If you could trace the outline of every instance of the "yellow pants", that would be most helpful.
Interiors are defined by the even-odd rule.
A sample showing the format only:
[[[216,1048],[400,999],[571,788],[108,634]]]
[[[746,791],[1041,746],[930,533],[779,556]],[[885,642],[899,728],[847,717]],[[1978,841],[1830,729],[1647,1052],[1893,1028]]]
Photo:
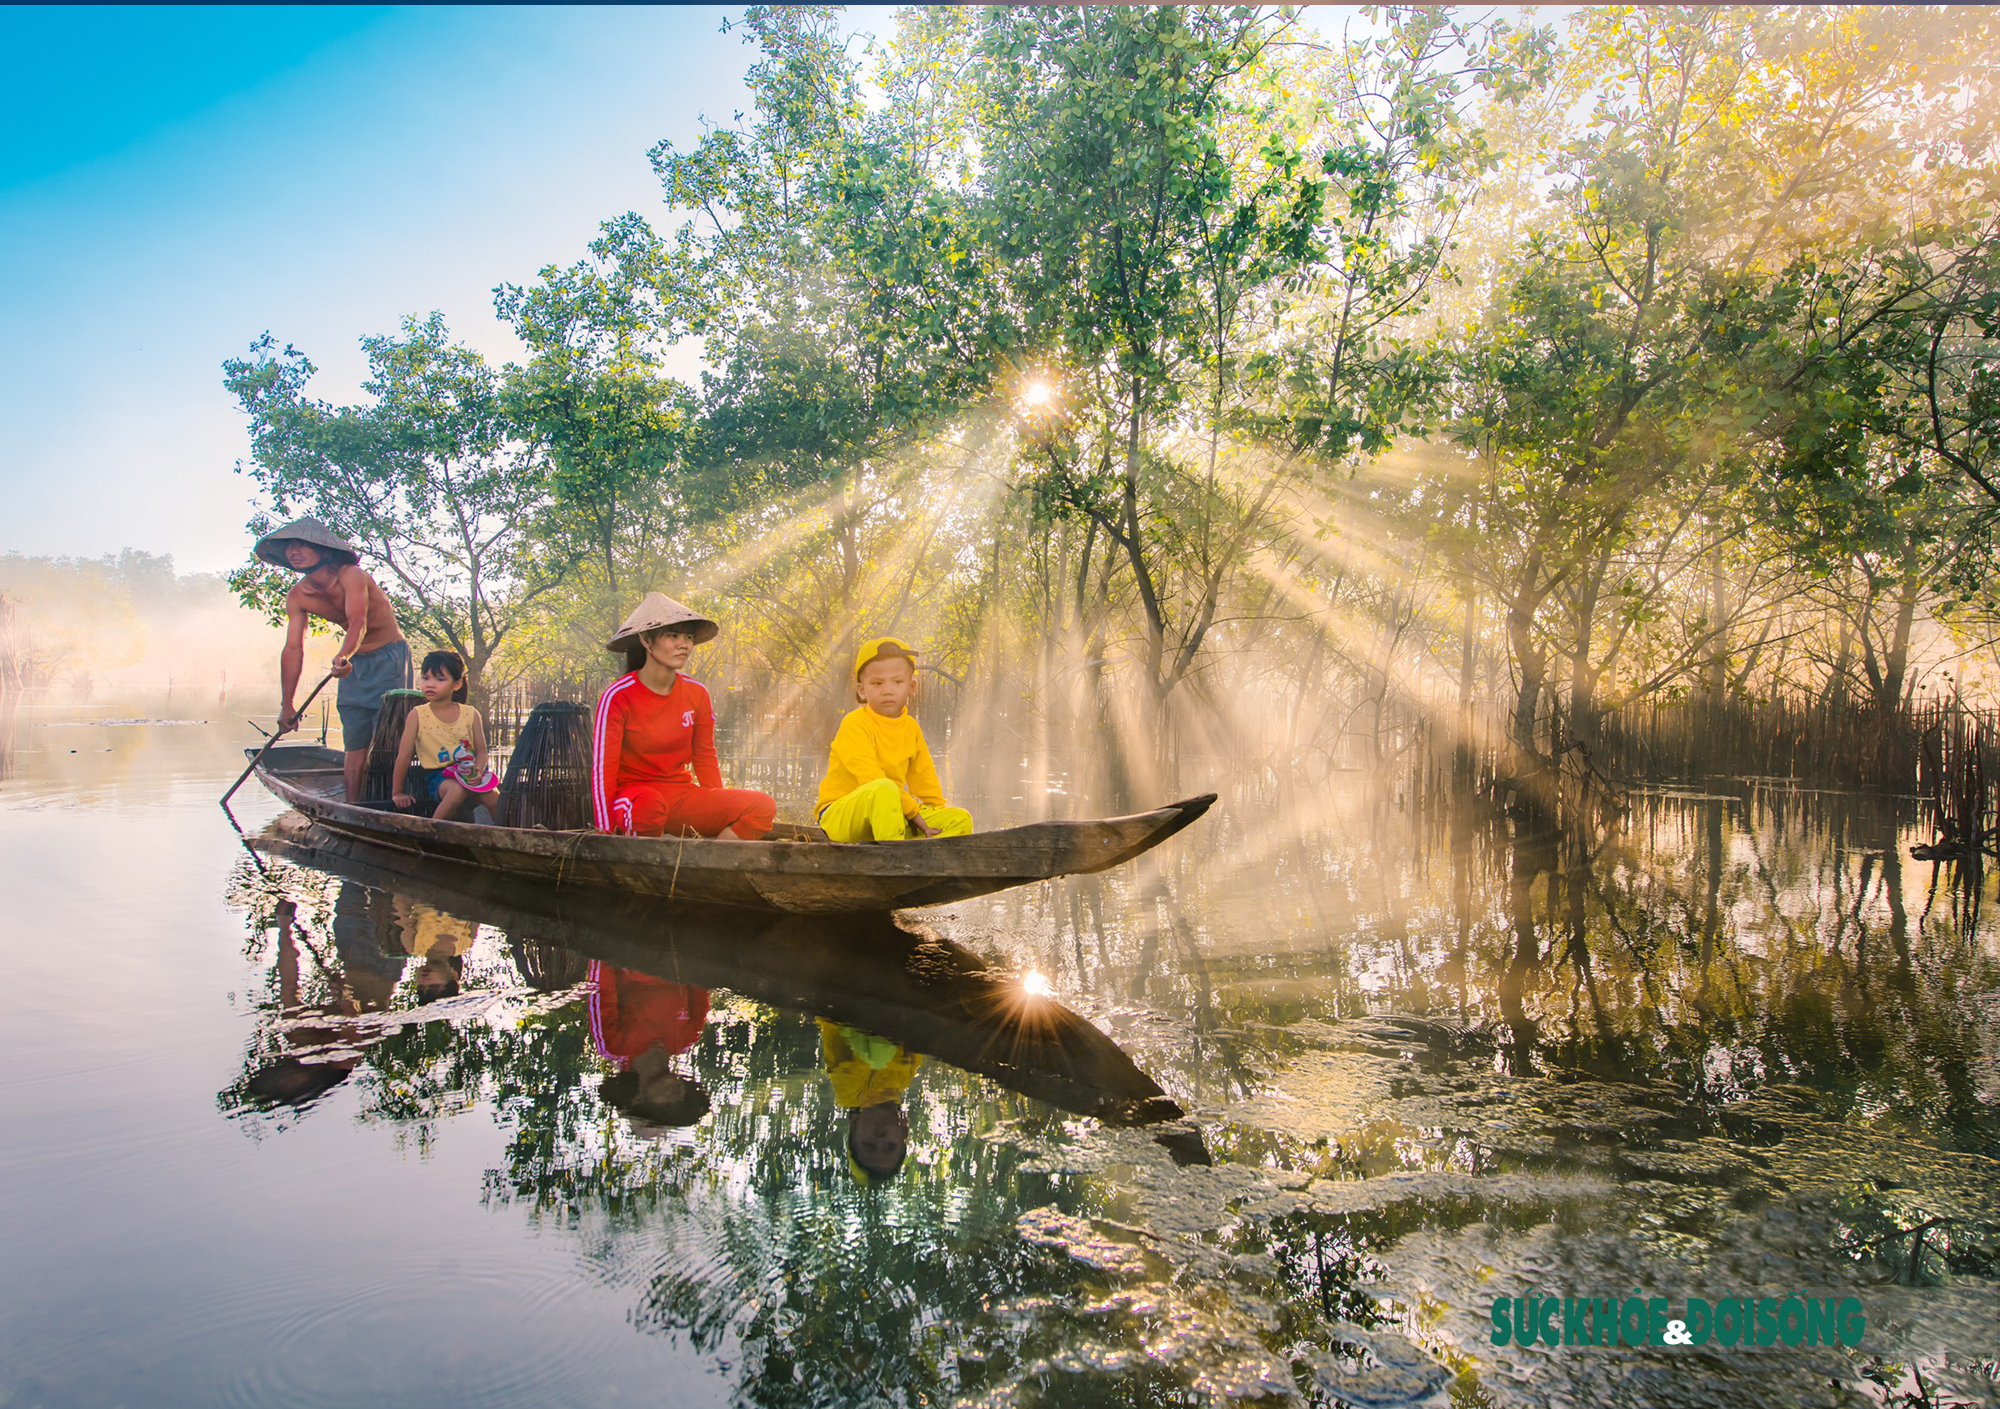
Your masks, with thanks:
[[[838,842],[905,839],[912,834],[902,809],[902,789],[892,779],[874,779],[830,804],[820,813],[819,824],[831,840]],[[971,815],[964,809],[950,806],[936,807],[920,806],[921,819],[939,836],[968,835],[973,829]]]

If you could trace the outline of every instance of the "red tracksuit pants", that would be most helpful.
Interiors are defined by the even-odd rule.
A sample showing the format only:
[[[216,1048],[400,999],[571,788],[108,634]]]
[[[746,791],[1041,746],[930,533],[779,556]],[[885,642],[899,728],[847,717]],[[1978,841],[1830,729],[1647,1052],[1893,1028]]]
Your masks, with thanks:
[[[610,807],[613,828],[630,835],[716,837],[726,828],[733,828],[739,836],[752,839],[765,835],[775,819],[776,803],[770,795],[754,790],[703,787],[691,784],[632,784],[617,790]]]

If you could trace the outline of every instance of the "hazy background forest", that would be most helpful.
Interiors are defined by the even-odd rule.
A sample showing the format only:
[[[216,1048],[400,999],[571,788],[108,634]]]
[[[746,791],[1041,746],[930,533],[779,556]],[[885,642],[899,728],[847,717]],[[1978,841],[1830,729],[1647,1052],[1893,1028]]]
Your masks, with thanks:
[[[1017,742],[1034,758],[1091,740],[1119,788],[1165,783],[1177,757],[1219,756],[1300,776],[1380,764],[1423,741],[1512,777],[1631,772],[1661,729],[1878,738],[1926,699],[1986,693],[1994,662],[1996,211],[1996,20],[1976,7],[1584,9],[1546,26],[1429,7],[1354,12],[1341,39],[1278,9],[917,9],[859,40],[828,10],[752,6],[742,18],[754,103],[688,149],[654,147],[664,211],[613,216],[579,259],[494,293],[522,355],[502,364],[464,345],[435,313],[370,336],[364,401],[316,399],[309,354],[268,333],[223,372],[252,429],[256,528],[311,512],[362,544],[412,635],[462,652],[484,697],[590,692],[613,668],[599,643],[643,590],[664,588],[726,623],[695,667],[763,728],[822,738],[856,637],[894,631],[922,644],[932,700],[975,745]],[[243,601],[268,611],[283,583],[253,567],[230,579]],[[666,349],[693,340],[706,366],[697,387],[666,373]]]
[[[178,573],[173,558],[130,549],[97,559],[31,557],[16,553],[0,553],[0,701],[38,690],[62,699],[92,698],[101,690],[225,697],[231,688],[261,698],[274,692],[274,635],[266,622],[246,611],[221,573]],[[332,640],[309,645],[309,654],[322,671],[333,650]]]

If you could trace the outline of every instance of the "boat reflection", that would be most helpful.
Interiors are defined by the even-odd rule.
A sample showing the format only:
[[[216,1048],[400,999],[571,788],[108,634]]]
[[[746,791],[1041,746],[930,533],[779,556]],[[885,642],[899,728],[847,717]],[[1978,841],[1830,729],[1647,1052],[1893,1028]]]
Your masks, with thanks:
[[[396,858],[316,828],[291,827],[280,820],[251,843],[261,852],[332,875],[383,897],[398,919],[396,937],[378,947],[424,958],[432,983],[456,982],[473,925],[504,930],[523,980],[533,989],[555,993],[580,978],[596,978],[591,1027],[600,1054],[620,1069],[606,1087],[605,1098],[639,1120],[672,1126],[699,1119],[660,1120],[659,1111],[682,1117],[698,1103],[695,1093],[675,1087],[673,1058],[693,1044],[708,1011],[707,989],[724,988],[761,1003],[821,1020],[826,1073],[850,1119],[849,1146],[879,1151],[874,1168],[889,1169],[895,1118],[885,1110],[897,1078],[906,1087],[919,1057],[938,1060],[1065,1111],[1121,1126],[1174,1121],[1184,1113],[1119,1047],[1084,1018],[928,928],[881,915],[769,916],[739,910],[588,895],[416,858]]]
[[[328,959],[302,934],[296,901],[280,900],[274,915],[279,1006],[266,1060],[250,1072],[244,1084],[245,1095],[258,1107],[297,1106],[310,1102],[347,1078],[379,1033],[354,1020],[386,1009],[403,964],[376,945],[369,905],[374,894],[357,885],[344,884],[339,889],[334,918],[334,958]],[[325,984],[318,1002],[306,1002],[299,951],[304,948]]]

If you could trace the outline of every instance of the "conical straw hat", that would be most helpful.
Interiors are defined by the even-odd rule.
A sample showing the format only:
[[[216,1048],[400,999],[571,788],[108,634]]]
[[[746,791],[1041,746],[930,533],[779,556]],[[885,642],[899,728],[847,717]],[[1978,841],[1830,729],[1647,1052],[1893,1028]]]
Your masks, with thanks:
[[[265,535],[257,541],[253,554],[260,560],[289,571],[294,570],[285,557],[285,545],[292,541],[299,541],[344,556],[351,563],[359,563],[359,551],[354,545],[340,537],[314,517],[301,517]]]
[[[606,645],[607,650],[620,653],[636,642],[641,633],[658,628],[693,624],[695,644],[704,644],[719,635],[719,624],[659,592],[650,592],[620,626]]]

